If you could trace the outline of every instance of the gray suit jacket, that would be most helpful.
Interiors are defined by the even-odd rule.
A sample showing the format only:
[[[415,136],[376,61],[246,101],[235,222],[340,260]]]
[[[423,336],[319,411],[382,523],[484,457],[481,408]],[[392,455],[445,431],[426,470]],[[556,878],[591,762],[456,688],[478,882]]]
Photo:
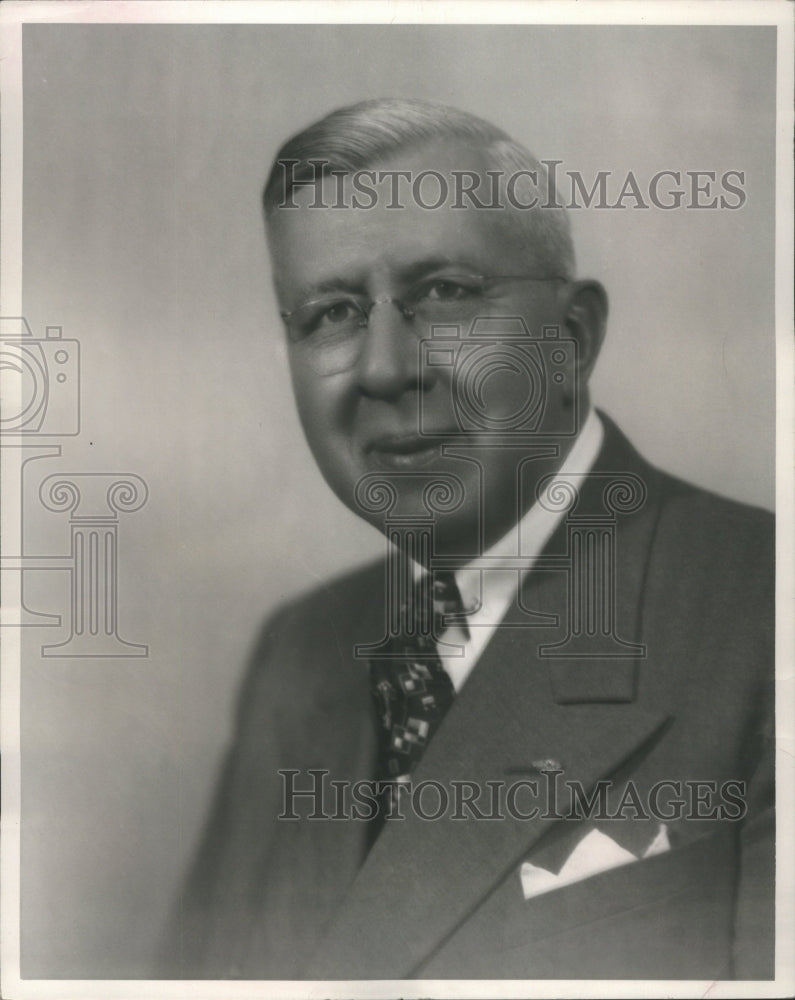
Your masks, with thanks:
[[[553,560],[527,575],[518,601],[489,643],[418,767],[414,780],[489,782],[539,778],[539,761],[554,760],[562,771],[555,808],[544,808],[549,781],[539,782],[540,816],[427,821],[413,814],[386,827],[368,854],[366,822],[276,819],[283,810],[283,769],[299,770],[295,785],[308,788],[310,769],[328,771],[327,779],[355,781],[373,776],[375,732],[365,664],[353,656],[354,645],[378,640],[384,633],[384,566],[369,567],[319,589],[274,614],[264,628],[240,697],[235,740],[228,754],[200,849],[177,906],[160,975],[219,978],[767,978],[773,975],[773,546],[770,515],[714,496],[666,475],[648,465],[605,417],[606,441],[581,497],[579,511],[603,510],[603,473],[630,473],[646,484],[645,503],[616,520],[616,632],[641,648],[626,658],[539,655],[539,646],[560,642],[567,634],[570,576]],[[674,815],[667,824],[671,850],[525,900],[518,875],[523,860],[557,871],[589,830],[596,828],[640,856],[659,824],[628,807],[621,818],[566,819],[573,781],[588,790],[607,780],[615,804],[631,780],[643,805],[658,782],[714,782],[741,781],[746,812],[741,820],[713,815],[706,791],[696,818]],[[565,522],[549,542],[544,556],[565,555],[568,542]],[[527,621],[523,608],[546,616],[536,628],[510,627]],[[296,808],[307,817],[313,805],[307,797]]]

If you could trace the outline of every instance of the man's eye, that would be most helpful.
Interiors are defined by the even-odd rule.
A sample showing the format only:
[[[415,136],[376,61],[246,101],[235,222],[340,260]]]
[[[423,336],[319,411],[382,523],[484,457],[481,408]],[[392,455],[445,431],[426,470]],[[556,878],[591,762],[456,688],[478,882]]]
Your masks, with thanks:
[[[426,284],[421,297],[429,301],[442,302],[455,302],[470,298],[478,291],[472,284],[466,283],[459,279],[438,279]]]
[[[360,323],[362,313],[353,301],[341,300],[325,304],[319,303],[307,308],[301,319],[300,326],[303,336],[310,336],[317,333],[328,333],[350,328]]]
[[[337,324],[348,323],[360,316],[358,311],[353,303],[346,301],[341,301],[332,304],[323,310],[319,317],[319,324]]]

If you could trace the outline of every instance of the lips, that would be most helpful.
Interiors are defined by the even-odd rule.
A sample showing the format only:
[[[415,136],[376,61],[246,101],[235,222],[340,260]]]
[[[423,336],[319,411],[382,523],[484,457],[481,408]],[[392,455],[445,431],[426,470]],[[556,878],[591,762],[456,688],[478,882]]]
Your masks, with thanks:
[[[365,448],[365,452],[374,463],[382,468],[405,469],[424,467],[441,458],[441,444],[451,441],[452,431],[421,434],[414,432],[406,434],[391,434],[378,437],[369,442]]]

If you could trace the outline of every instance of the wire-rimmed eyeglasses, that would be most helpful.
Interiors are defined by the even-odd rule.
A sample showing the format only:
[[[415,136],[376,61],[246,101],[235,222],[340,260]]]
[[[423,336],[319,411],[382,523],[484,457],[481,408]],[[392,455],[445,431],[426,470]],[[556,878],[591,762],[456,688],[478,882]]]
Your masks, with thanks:
[[[511,282],[568,282],[566,278],[555,275],[480,275],[468,273],[427,277],[410,286],[400,297],[385,296],[373,299],[364,294],[334,293],[310,300],[289,311],[281,312],[290,341],[309,353],[315,367],[326,373],[344,370],[355,363],[361,349],[362,335],[369,325],[371,313],[376,306],[392,304],[415,331],[427,332],[434,324],[465,324],[481,314],[490,312],[500,285]]]

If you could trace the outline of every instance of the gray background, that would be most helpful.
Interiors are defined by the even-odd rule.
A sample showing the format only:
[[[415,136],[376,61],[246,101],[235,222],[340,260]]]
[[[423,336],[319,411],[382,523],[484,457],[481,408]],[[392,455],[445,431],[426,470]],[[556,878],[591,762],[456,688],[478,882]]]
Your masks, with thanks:
[[[594,396],[653,462],[722,493],[770,507],[774,496],[774,373],[773,288],[775,33],[772,28],[201,26],[26,26],[24,30],[24,313],[37,336],[51,323],[82,342],[83,432],[64,444],[62,460],[34,463],[27,488],[26,541],[29,552],[67,551],[67,519],[42,512],[35,498],[40,478],[54,471],[130,471],[145,478],[152,494],[144,510],[122,519],[120,534],[120,633],[128,640],[150,643],[149,659],[43,660],[38,647],[66,637],[57,630],[28,630],[23,673],[22,973],[31,977],[143,977],[182,870],[193,848],[230,726],[234,692],[257,627],[269,606],[340,568],[382,552],[381,538],[339,506],[315,471],[294,414],[261,232],[259,190],[272,157],[286,136],[333,107],[373,95],[417,95],[444,100],[492,119],[539,155],[592,178],[601,169],[648,178],[658,170],[745,170],[748,201],[742,211],[576,211],[573,219],[581,274],[601,278],[612,297],[609,335],[594,382]],[[43,611],[66,611],[65,573],[29,573],[26,580],[27,603]]]

